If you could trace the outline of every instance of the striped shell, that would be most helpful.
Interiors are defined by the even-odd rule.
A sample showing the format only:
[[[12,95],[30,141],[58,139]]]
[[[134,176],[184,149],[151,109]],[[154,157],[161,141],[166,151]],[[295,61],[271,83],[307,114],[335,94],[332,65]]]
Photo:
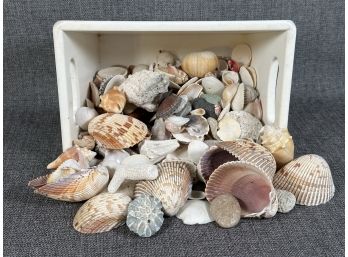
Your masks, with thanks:
[[[174,162],[168,161],[157,165],[159,170],[159,175],[157,179],[150,181],[142,181],[137,184],[135,190],[135,197],[139,196],[142,194],[148,194],[153,196],[159,199],[162,203],[165,214],[171,216],[175,215],[178,211],[185,203],[189,195],[191,184],[191,179],[189,170],[184,162],[172,161]]]
[[[312,154],[308,154],[300,157],[292,161],[279,170],[274,177],[273,183],[276,188],[288,191],[295,195],[297,204],[312,206],[326,203],[334,196],[335,188],[330,169],[326,161],[320,156]]]
[[[128,148],[138,143],[144,139],[148,131],[146,125],[142,122],[132,117],[126,115],[106,113],[98,116],[89,123],[88,130],[89,134],[93,136],[95,140],[99,142],[103,146],[108,149],[119,149]]]
[[[60,173],[57,178],[56,173],[61,171],[60,169],[48,175],[40,177],[29,182],[28,186],[35,188],[34,192],[47,197],[58,200],[72,202],[76,202],[83,201],[89,199],[97,194],[102,191],[109,181],[109,173],[106,167],[95,167],[90,169],[83,169],[80,171],[71,172],[67,173]]]
[[[124,194],[118,193],[114,194],[105,192],[98,195],[92,198],[83,204],[80,208],[76,214],[74,218],[73,225],[76,230],[82,233],[100,233],[108,231],[123,224],[126,218],[128,205],[132,199],[130,197]]]

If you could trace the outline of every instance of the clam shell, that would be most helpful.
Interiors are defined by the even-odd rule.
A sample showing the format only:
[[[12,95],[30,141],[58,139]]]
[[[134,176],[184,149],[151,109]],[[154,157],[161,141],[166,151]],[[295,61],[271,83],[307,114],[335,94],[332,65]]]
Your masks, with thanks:
[[[239,111],[243,110],[244,106],[245,96],[245,88],[243,83],[241,83],[238,87],[237,91],[231,103],[232,110],[235,111]]]
[[[312,206],[326,203],[334,196],[335,190],[330,168],[325,160],[320,156],[312,154],[308,154],[298,158],[285,165],[282,169],[278,171],[274,177],[273,183],[276,188],[288,191],[294,194],[296,198],[296,203],[302,205]]]
[[[105,148],[110,149],[119,149],[128,148],[138,143],[144,139],[148,131],[146,125],[140,121],[132,117],[120,114],[113,114],[107,113],[98,116],[92,120],[89,124],[88,129],[89,134],[93,136],[95,140],[102,144]]]
[[[202,85],[205,93],[208,94],[216,95],[221,96],[224,89],[224,85],[221,81],[216,78],[212,76],[210,76],[202,79]]]
[[[199,200],[188,200],[185,204],[179,211],[176,215],[176,217],[180,219],[184,224],[189,225],[202,224],[206,224],[211,222],[214,220],[211,216],[209,210],[209,204],[207,201]]]
[[[259,134],[262,127],[262,123],[256,118],[250,114],[244,111],[232,111],[224,115],[226,116],[224,117],[229,116],[234,119],[240,124],[241,130],[241,134],[240,138],[249,138],[255,140],[259,139]]]
[[[245,85],[244,88],[245,89],[244,96],[244,100],[245,104],[247,104],[254,101],[255,100],[256,100],[259,95],[258,91],[254,88],[248,85]]]
[[[222,82],[223,82],[225,86],[234,86],[238,85],[239,81],[239,76],[237,72],[233,71],[224,71],[222,74]]]
[[[164,159],[166,155],[175,151],[180,145],[176,139],[171,139],[173,140],[144,140],[143,144],[140,147],[140,154],[147,156],[150,160],[159,160],[160,158]]]
[[[223,108],[230,105],[232,101],[232,100],[236,94],[238,89],[238,86],[236,85],[229,85],[225,87],[223,92],[222,94],[222,98],[221,103]]]
[[[186,88],[180,90],[177,95],[181,96],[184,95],[188,96],[188,98],[190,101],[198,97],[201,93],[203,89],[203,86],[199,84],[195,83],[193,83],[186,86],[184,87]]]
[[[101,100],[101,104],[99,106],[105,110],[107,112],[117,113],[121,113],[123,110],[125,106],[126,102],[126,98],[124,93],[116,87],[113,87],[113,88],[107,91],[104,95],[100,96]]]
[[[179,210],[185,203],[188,197],[191,185],[191,179],[189,170],[184,162],[164,162],[158,165],[159,173],[158,178],[152,181],[142,181],[137,184],[135,190],[135,197],[139,196],[142,194],[148,194],[153,196],[159,199],[163,206],[164,211],[167,215],[172,216],[176,214]]]
[[[252,51],[249,45],[244,43],[243,44],[239,44],[234,47],[232,51],[231,58],[235,61],[239,63],[241,65],[250,66],[250,65],[252,58]]]
[[[93,108],[87,107],[81,107],[76,111],[75,116],[75,122],[81,129],[86,130],[88,129],[88,126],[89,122],[97,116],[98,116],[98,112]]]
[[[173,115],[169,117],[165,120],[165,126],[167,130],[173,133],[181,133],[184,129],[184,125],[188,123],[190,119],[188,118]]]
[[[252,76],[249,71],[247,67],[245,66],[241,66],[239,72],[241,79],[241,80],[245,86],[249,86],[254,88],[255,86],[254,87],[254,82]]]
[[[245,111],[251,114],[255,117],[260,120],[262,119],[262,113],[263,115],[261,101],[260,99],[256,99],[252,102],[248,103],[244,109],[244,111]]]
[[[186,124],[187,128],[186,129],[189,135],[197,137],[200,137],[208,134],[209,132],[209,125],[207,121],[203,116],[197,115],[192,115],[188,117],[190,118],[189,122]]]
[[[88,233],[88,234],[105,232],[117,227],[123,224],[126,218],[128,205],[132,199],[126,195],[118,193],[114,194],[109,193],[105,192],[98,195],[92,198],[82,205],[76,214],[73,223],[74,229],[82,233]]]
[[[208,202],[211,201],[216,197],[223,194],[230,193],[237,198],[242,210],[241,217],[258,217],[262,216],[269,217],[276,214],[274,212],[273,200],[274,194],[276,198],[275,190],[271,182],[264,174],[264,173],[254,166],[250,164],[240,161],[226,163],[218,167],[211,175],[209,179],[205,191]]]
[[[174,94],[171,94],[162,101],[157,110],[156,115],[157,118],[162,118],[166,119],[177,111],[182,103],[182,98]]]
[[[219,62],[217,57],[214,52],[209,51],[206,51],[202,52],[194,52],[187,55],[183,58],[182,63],[182,67],[185,72],[192,77],[198,77],[203,78],[206,73],[215,71],[218,67],[219,66]]]

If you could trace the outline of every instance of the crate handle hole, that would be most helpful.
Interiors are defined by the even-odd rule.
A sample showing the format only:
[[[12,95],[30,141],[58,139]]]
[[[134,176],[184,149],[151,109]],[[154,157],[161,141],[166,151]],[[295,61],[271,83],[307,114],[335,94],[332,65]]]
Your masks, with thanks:
[[[77,66],[74,58],[71,58],[69,63],[70,83],[70,92],[72,104],[73,117],[79,107],[79,98],[80,100],[79,93],[79,84],[78,77]]]
[[[269,78],[268,82],[267,93],[267,104],[265,116],[265,123],[268,124],[274,124],[276,115],[276,94],[277,82],[279,70],[279,62],[277,57],[274,57],[270,66],[269,74],[268,78]]]

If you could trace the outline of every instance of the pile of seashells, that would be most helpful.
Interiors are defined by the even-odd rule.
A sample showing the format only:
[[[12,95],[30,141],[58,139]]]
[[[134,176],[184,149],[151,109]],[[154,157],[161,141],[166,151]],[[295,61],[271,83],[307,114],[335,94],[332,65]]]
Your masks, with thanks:
[[[241,218],[254,217],[272,218],[277,212],[286,213],[294,208],[295,203],[308,206],[326,203],[333,197],[335,189],[329,166],[321,156],[309,154],[294,160],[294,143],[287,129],[263,124],[261,103],[258,92],[256,70],[251,66],[252,52],[248,44],[239,44],[233,48],[231,57],[219,57],[209,51],[189,53],[181,61],[168,51],[159,51],[155,64],[126,67],[114,66],[97,71],[91,84],[86,106],[77,109],[75,122],[81,129],[78,139],[73,140],[73,145],[46,167],[54,172],[28,182],[29,186],[35,189],[36,193],[61,201],[78,202],[87,200],[76,213],[72,226],[81,233],[98,233],[108,231],[126,223],[130,230],[143,237],[150,237],[160,229],[166,216],[176,216],[186,224],[204,224],[214,221],[223,228],[235,227]]]

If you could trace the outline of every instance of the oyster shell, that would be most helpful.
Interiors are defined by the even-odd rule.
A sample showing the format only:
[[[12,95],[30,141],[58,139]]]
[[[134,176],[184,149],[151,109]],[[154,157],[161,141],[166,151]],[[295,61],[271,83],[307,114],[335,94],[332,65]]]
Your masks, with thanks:
[[[86,130],[87,130],[89,122],[98,116],[98,112],[93,108],[87,107],[81,107],[76,111],[75,116],[75,122],[81,129]]]
[[[241,65],[250,66],[250,65],[252,58],[252,51],[249,45],[244,43],[243,43],[235,46],[232,51],[231,56],[232,59]]]
[[[183,221],[184,224],[189,225],[202,224],[206,224],[211,222],[214,221],[214,220],[210,214],[209,209],[209,204],[207,201],[199,200],[188,200],[185,204],[179,211],[176,215],[176,217]]]
[[[126,102],[126,98],[124,93],[116,87],[113,87],[113,88],[107,91],[104,95],[100,96],[101,100],[101,104],[99,106],[105,110],[107,112],[117,113],[121,113],[123,110],[125,106]]]

